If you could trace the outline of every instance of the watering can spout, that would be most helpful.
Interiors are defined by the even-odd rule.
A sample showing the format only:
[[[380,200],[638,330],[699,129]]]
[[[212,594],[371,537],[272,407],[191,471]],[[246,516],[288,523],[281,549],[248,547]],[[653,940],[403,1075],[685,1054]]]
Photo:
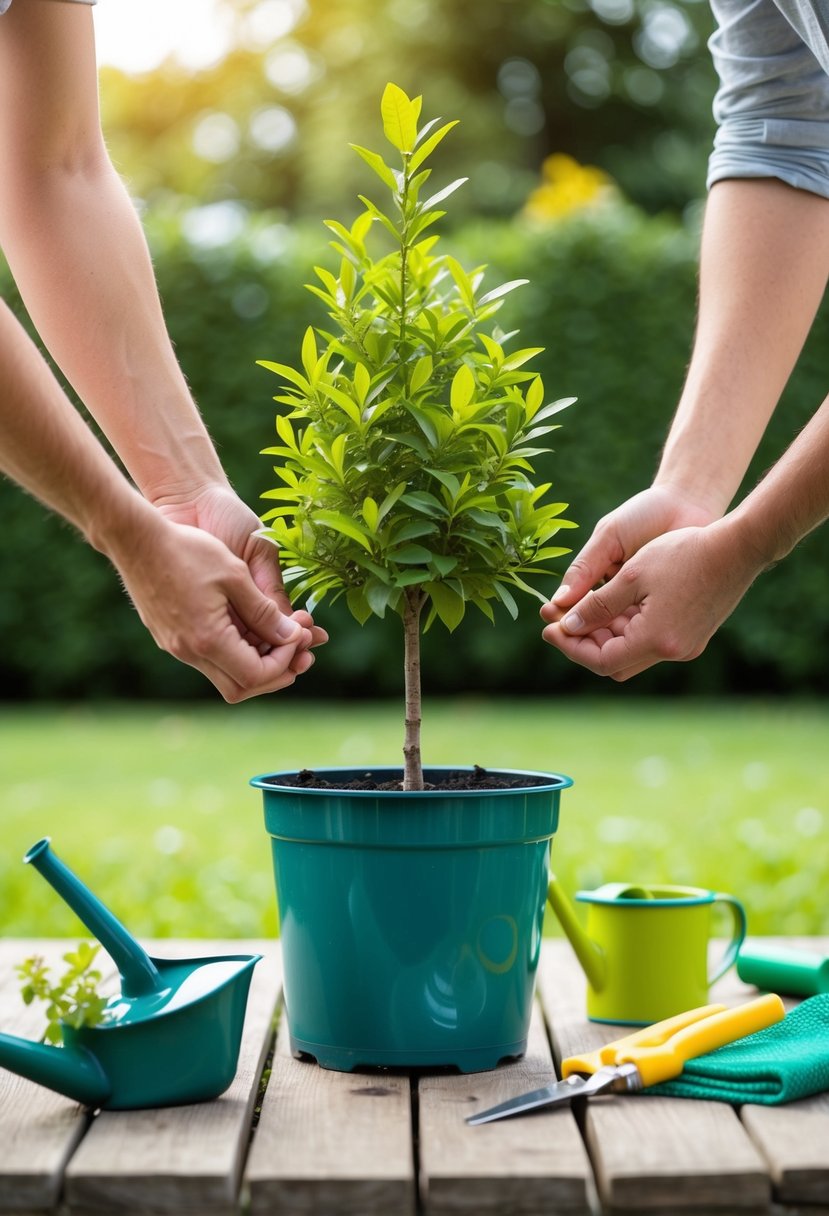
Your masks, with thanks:
[[[588,935],[581,923],[573,906],[556,877],[551,875],[548,890],[548,899],[562,927],[591,986],[598,991],[604,987],[606,976],[606,962],[604,952]]]
[[[20,1076],[33,1081],[84,1105],[95,1107],[103,1103],[109,1095],[111,1087],[101,1067],[92,1054],[83,1048],[55,1047],[0,1033],[0,1066]]]
[[[116,963],[122,978],[122,990],[126,995],[135,996],[157,992],[164,986],[155,963],[115,916],[83,885],[75,875],[54,853],[48,837],[42,839],[29,849],[23,859],[25,863],[30,864],[44,877],[101,943]]]

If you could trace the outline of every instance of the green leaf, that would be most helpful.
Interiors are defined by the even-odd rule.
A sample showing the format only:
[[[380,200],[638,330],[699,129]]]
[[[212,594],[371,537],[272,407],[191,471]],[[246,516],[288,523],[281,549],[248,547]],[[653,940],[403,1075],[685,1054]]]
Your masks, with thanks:
[[[422,462],[426,462],[433,456],[422,437],[413,433],[397,432],[389,432],[387,437],[397,443],[412,449],[418,456]]]
[[[506,370],[514,370],[521,366],[543,352],[544,348],[527,348],[520,350],[509,356],[504,360],[503,367]]]
[[[533,587],[520,578],[514,571],[510,576],[513,584],[517,586],[523,591],[544,603],[548,602],[548,596],[544,595],[541,591]]]
[[[404,492],[406,488],[406,482],[400,482],[387,494],[380,505],[378,515],[378,522],[381,522]]]
[[[359,405],[341,390],[330,384],[320,383],[319,390],[324,396],[332,401],[359,427],[362,421],[362,414]]]
[[[366,584],[365,591],[366,600],[374,614],[382,619],[391,599],[396,593],[396,588],[378,581],[371,581]]]
[[[431,577],[430,572],[426,569],[416,569],[402,570],[395,575],[394,582],[397,587],[403,587],[428,581]]]
[[[389,552],[389,559],[400,564],[411,565],[430,562],[433,556],[431,551],[420,545],[413,544],[405,545],[398,549],[394,549]]]
[[[493,588],[496,594],[505,606],[513,619],[517,619],[518,615],[518,606],[513,596],[501,582],[500,580],[493,581]]]
[[[414,172],[431,154],[450,130],[458,124],[458,120],[454,120],[447,123],[417,147],[417,149],[410,158],[409,165],[410,172]]]
[[[431,564],[443,578],[453,571],[458,566],[459,560],[457,557],[449,555],[433,554]]]
[[[342,258],[340,266],[340,282],[343,296],[346,301],[350,301],[353,297],[356,284],[356,275],[353,263],[346,258]]]
[[[402,153],[408,153],[413,150],[417,137],[417,120],[420,108],[420,99],[413,100],[398,86],[390,82],[386,85],[381,101],[381,111],[384,133],[389,142]]]
[[[503,529],[504,523],[500,516],[493,512],[474,507],[464,511],[465,514],[484,527],[499,530]]]
[[[473,373],[467,364],[462,364],[453,378],[450,393],[450,402],[453,412],[460,414],[473,399],[476,389],[476,381]]]
[[[422,208],[424,212],[442,202],[469,180],[468,177],[462,177],[457,179],[431,196],[421,204]]]
[[[430,582],[425,585],[425,589],[429,595],[438,617],[451,632],[460,624],[465,612],[465,603],[462,597],[442,582]]]
[[[379,520],[379,512],[377,503],[372,497],[368,496],[363,499],[362,512],[363,518],[372,533],[376,532]]]
[[[372,609],[368,602],[363,588],[351,588],[346,594],[346,603],[353,617],[362,625],[369,619],[372,614]]]
[[[447,513],[446,508],[435,495],[424,491],[413,491],[401,495],[401,501],[421,512],[431,516],[445,517]]]
[[[473,309],[475,305],[474,289],[471,281],[465,270],[455,258],[447,255],[444,259],[445,264],[449,270],[452,277],[455,282],[464,301],[468,308]]]
[[[363,195],[359,195],[360,200],[371,213],[374,218],[380,221],[395,239],[399,244],[402,240],[401,233],[392,220],[384,213],[370,200]]]
[[[453,503],[457,500],[461,493],[461,486],[457,477],[453,474],[443,470],[431,468],[425,471],[427,471],[448,489]]]
[[[257,365],[261,366],[279,375],[285,379],[299,387],[303,392],[310,395],[311,391],[311,386],[308,380],[297,371],[288,365],[276,362],[264,360],[257,360]]]
[[[423,355],[418,360],[414,367],[409,384],[409,391],[413,394],[415,393],[428,382],[433,372],[433,359],[428,355]]]
[[[438,444],[438,435],[433,421],[427,412],[407,402],[405,407],[407,411],[415,420],[430,444],[434,449]]]
[[[276,419],[276,429],[279,436],[287,446],[297,452],[298,450],[293,428],[289,420],[282,415],[278,415]]]
[[[355,367],[353,374],[353,381],[357,394],[357,398],[360,406],[364,406],[371,384],[371,377],[369,372],[363,363],[358,363]]]
[[[408,235],[409,239],[414,239],[429,226],[445,216],[446,212],[441,210],[435,210],[420,214],[409,226]]]
[[[551,416],[563,410],[576,402],[578,398],[572,397],[566,397],[553,402],[546,405],[535,414],[532,417],[533,422],[538,423]]]
[[[392,543],[397,544],[403,541],[434,534],[438,525],[429,519],[415,518],[406,521],[395,527],[392,536]]]
[[[384,184],[394,191],[398,191],[398,182],[392,170],[384,161],[380,155],[356,144],[348,145],[360,155],[365,162],[371,167]]]
[[[297,489],[289,487],[280,487],[265,491],[259,496],[266,499],[285,500],[296,502],[301,499],[302,495]]]
[[[315,336],[313,328],[310,326],[306,329],[303,341],[301,354],[303,366],[309,379],[313,384],[313,374],[317,364],[318,359],[318,355]]]
[[[503,297],[518,287],[530,282],[526,279],[516,279],[505,283],[493,289],[482,296],[478,302],[482,306],[488,304]]]
[[[354,540],[371,553],[371,545],[365,530],[353,519],[341,513],[328,510],[320,510],[315,513],[314,519],[315,523],[324,525]]]
[[[490,604],[486,599],[481,596],[471,596],[468,602],[474,604],[494,625],[495,621],[494,613]]]

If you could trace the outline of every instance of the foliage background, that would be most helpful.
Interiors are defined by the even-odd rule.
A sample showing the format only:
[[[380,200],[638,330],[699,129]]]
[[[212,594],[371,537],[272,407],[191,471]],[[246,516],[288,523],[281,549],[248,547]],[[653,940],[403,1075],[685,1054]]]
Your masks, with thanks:
[[[533,281],[510,299],[503,322],[521,329],[522,344],[547,346],[537,363],[550,395],[575,395],[546,473],[582,528],[566,537],[578,548],[600,515],[649,482],[683,378],[694,323],[696,259],[714,80],[705,45],[712,18],[700,0],[459,0],[216,0],[232,30],[233,51],[209,68],[188,72],[173,60],[145,76],[102,71],[102,115],[112,155],[130,185],[150,236],[165,311],[178,354],[236,487],[253,506],[273,479],[261,450],[273,436],[272,378],[254,364],[260,358],[294,361],[306,324],[326,322],[321,306],[302,288],[326,248],[322,218],[352,219],[370,174],[347,142],[379,143],[378,98],[387,79],[424,96],[427,113],[462,119],[436,158],[435,184],[466,173],[471,180],[453,199],[442,245],[467,264],[489,263],[489,282],[528,276]],[[154,649],[104,560],[12,485],[1,483],[0,679],[16,698],[139,697],[172,699],[214,696],[204,679]],[[828,642],[829,536],[824,528],[806,540],[782,568],[764,576],[696,664],[664,667],[635,681],[629,693],[819,692],[826,685],[818,655]],[[426,638],[426,691],[587,689],[599,697],[614,692],[542,645],[534,605],[527,599],[517,626],[504,615],[497,629],[469,618],[451,640],[438,626]],[[373,696],[399,692],[399,624],[395,619],[360,629],[341,609],[321,614],[334,639],[292,696]],[[747,481],[750,485],[808,418],[829,382],[824,310]],[[572,161],[534,222],[522,213],[546,157],[561,153],[605,171],[618,185],[593,197]],[[0,290],[24,315],[7,272],[0,265]]]

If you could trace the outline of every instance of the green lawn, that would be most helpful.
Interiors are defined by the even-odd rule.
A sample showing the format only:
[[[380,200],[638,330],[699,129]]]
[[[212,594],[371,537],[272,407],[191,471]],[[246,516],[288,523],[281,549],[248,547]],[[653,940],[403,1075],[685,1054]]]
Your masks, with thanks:
[[[397,763],[401,739],[398,704],[306,703],[283,696],[243,705],[0,709],[0,934],[13,935],[81,934],[80,928],[45,882],[19,858],[42,835],[51,835],[55,849],[138,935],[240,936],[274,933],[276,922],[268,844],[262,825],[260,795],[246,784],[254,773],[305,766]],[[599,701],[494,701],[463,699],[428,703],[423,749],[428,762],[550,769],[572,775],[576,786],[562,795],[560,828],[552,849],[555,869],[571,891],[607,880],[672,881],[716,887],[739,895],[747,903],[751,932],[829,933],[829,903],[825,895],[829,858],[829,708],[794,702],[657,702],[632,699],[620,696]]]

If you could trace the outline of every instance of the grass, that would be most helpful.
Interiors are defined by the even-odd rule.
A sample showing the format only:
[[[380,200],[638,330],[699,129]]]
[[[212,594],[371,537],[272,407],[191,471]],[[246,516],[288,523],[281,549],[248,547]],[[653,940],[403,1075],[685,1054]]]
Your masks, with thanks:
[[[51,835],[55,849],[137,935],[224,937],[273,934],[276,930],[275,899],[259,794],[247,786],[249,776],[266,771],[327,765],[397,763],[401,741],[398,704],[307,703],[285,696],[238,706],[129,706],[0,709],[0,934],[21,936],[81,934],[80,926],[44,881],[19,858],[39,837]],[[622,691],[601,701],[456,699],[429,703],[423,744],[427,762],[549,769],[573,776],[576,785],[562,795],[560,828],[553,844],[553,867],[570,891],[612,880],[681,882],[726,890],[744,899],[752,933],[829,933],[829,909],[823,892],[829,859],[829,709],[821,705],[784,702],[660,702],[626,699]]]

